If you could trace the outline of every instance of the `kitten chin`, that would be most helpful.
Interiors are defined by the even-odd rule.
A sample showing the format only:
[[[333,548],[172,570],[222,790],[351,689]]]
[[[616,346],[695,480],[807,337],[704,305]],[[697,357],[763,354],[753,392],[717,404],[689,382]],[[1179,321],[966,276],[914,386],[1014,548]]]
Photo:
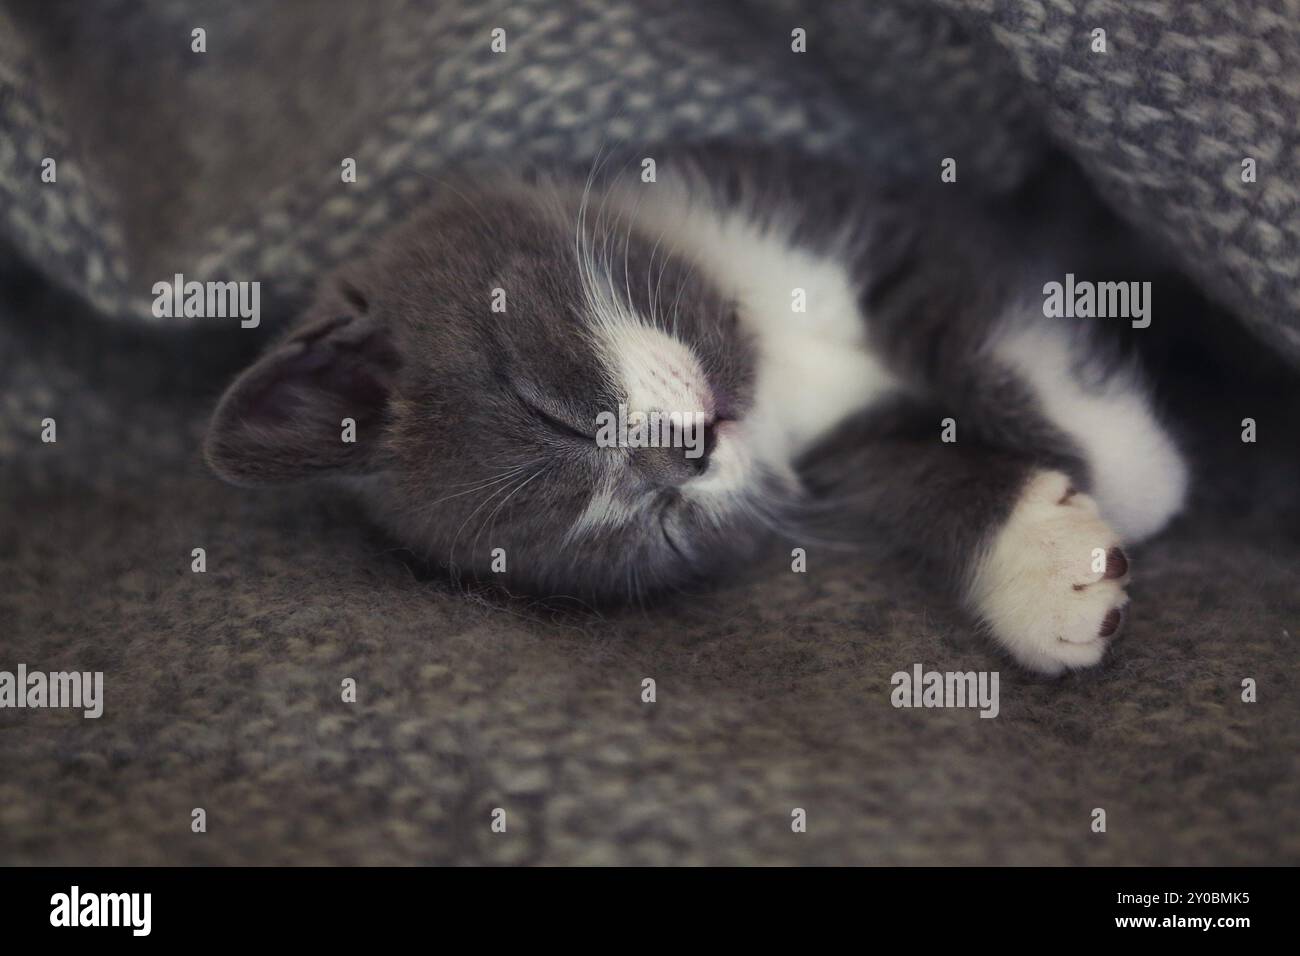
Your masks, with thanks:
[[[519,535],[517,527],[488,532],[472,546],[449,545],[438,521],[426,521],[406,505],[407,496],[390,474],[335,477],[335,483],[362,501],[373,521],[424,563],[446,569],[461,586],[498,586],[509,592],[543,598],[568,598],[603,606],[658,599],[697,591],[744,571],[761,548],[791,519],[789,501],[769,477],[755,477],[745,489],[661,494],[655,507],[627,514],[626,523],[636,523],[633,535],[622,520],[602,520],[587,526],[576,525],[558,542],[542,529],[536,537]],[[610,514],[601,498],[596,498],[604,516]]]

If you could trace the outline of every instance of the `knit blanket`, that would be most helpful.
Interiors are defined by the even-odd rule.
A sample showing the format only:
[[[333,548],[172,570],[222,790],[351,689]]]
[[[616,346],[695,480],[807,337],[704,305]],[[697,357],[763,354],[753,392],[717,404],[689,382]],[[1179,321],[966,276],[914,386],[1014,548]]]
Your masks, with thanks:
[[[605,144],[713,139],[775,143],[842,159],[878,174],[938,178],[943,160],[955,160],[958,188],[990,193],[1014,185],[1053,143],[1078,160],[1102,197],[1237,315],[1287,354],[1300,357],[1300,2],[1296,0],[749,0],[690,4],[666,0],[528,0],[206,3],[196,0],[105,0],[92,4],[44,1],[0,6],[0,242],[108,315],[156,319],[154,284],[179,274],[201,281],[258,281],[271,316],[288,312],[326,267],[358,252],[438,187],[446,169],[485,156],[590,158]]]

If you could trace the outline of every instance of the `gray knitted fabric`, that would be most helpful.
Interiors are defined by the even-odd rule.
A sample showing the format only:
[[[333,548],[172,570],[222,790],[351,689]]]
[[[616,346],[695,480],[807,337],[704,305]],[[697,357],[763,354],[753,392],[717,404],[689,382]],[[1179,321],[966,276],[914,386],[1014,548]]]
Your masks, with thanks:
[[[701,598],[601,615],[551,613],[528,602],[477,601],[416,573],[347,501],[318,488],[251,493],[219,483],[199,461],[198,446],[214,394],[231,375],[221,329],[114,328],[40,295],[1,309],[0,342],[13,378],[0,381],[0,403],[24,428],[0,434],[0,668],[103,670],[104,716],[91,720],[74,711],[0,709],[0,864],[417,864],[522,863],[1199,864],[1300,863],[1300,701],[1295,665],[1300,627],[1300,451],[1280,430],[1300,414],[1300,390],[1266,416],[1269,439],[1245,448],[1271,484],[1233,480],[1252,491],[1231,509],[1200,498],[1171,531],[1135,552],[1130,623],[1103,668],[1050,682],[1018,670],[907,564],[809,547],[807,574],[792,573],[788,551],[774,546],[739,580]],[[991,720],[969,710],[894,710],[890,675],[919,663],[942,670],[1000,670],[1000,714]],[[1241,415],[1231,407],[1203,419],[1216,449]],[[40,443],[40,418],[58,418],[58,444]],[[206,573],[192,572],[192,548],[206,548]],[[193,809],[207,811],[207,833],[191,832]],[[793,809],[807,811],[807,833],[791,832]],[[1107,833],[1092,832],[1093,809],[1107,810]],[[493,809],[507,811],[507,833],[491,831]],[[357,681],[357,703],[342,702],[343,679]],[[1240,699],[1245,678],[1257,682],[1257,703]],[[656,680],[656,703],[642,702],[644,679]]]
[[[94,4],[12,2],[0,12],[0,233],[28,261],[110,314],[150,317],[151,285],[180,271],[190,278],[259,280],[271,301],[292,304],[325,267],[356,251],[438,187],[443,170],[472,158],[549,154],[584,159],[606,144],[722,138],[784,143],[891,173],[937,176],[941,159],[955,158],[965,187],[992,191],[1012,186],[1043,152],[1047,132],[1091,173],[1103,196],[1259,332],[1300,357],[1297,140],[1300,76],[1300,0],[843,0],[834,3],[758,0],[690,5],[666,0],[513,0],[212,4],[189,0],[108,0]],[[57,183],[40,182],[41,162],[56,159]],[[357,183],[342,183],[340,163],[356,159]],[[1257,182],[1243,184],[1241,162],[1256,160]],[[206,30],[206,53],[192,52],[193,29]],[[807,53],[791,50],[794,30],[806,31]],[[491,51],[493,29],[505,30],[505,52]],[[1106,32],[1106,53],[1092,51],[1097,28]]]
[[[1053,138],[1081,162],[1105,199],[1139,229],[1165,246],[1183,268],[1251,327],[1294,358],[1300,358],[1300,78],[1300,3],[1295,0],[939,0],[980,38],[1009,54],[1020,76],[1019,87],[1037,104]],[[1108,51],[1103,57],[1090,52],[1091,33],[1104,28]],[[1255,182],[1243,182],[1243,161],[1254,160]]]

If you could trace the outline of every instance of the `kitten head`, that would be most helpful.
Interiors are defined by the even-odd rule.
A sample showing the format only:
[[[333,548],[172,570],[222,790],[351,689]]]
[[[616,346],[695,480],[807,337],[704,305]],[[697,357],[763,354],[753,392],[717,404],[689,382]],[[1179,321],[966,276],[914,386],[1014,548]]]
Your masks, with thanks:
[[[234,382],[217,407],[205,449],[216,473],[237,484],[262,485],[325,475],[352,477],[402,543],[428,559],[476,577],[539,594],[624,599],[690,582],[746,552],[760,535],[779,481],[755,449],[745,418],[753,397],[755,355],[730,302],[691,262],[666,252],[660,237],[633,228],[634,204],[616,193],[589,195],[560,183],[508,179],[491,186],[466,187],[398,230],[369,261],[332,277],[296,329]],[[657,432],[677,447],[633,447],[614,428],[622,420],[656,413],[689,427]]]

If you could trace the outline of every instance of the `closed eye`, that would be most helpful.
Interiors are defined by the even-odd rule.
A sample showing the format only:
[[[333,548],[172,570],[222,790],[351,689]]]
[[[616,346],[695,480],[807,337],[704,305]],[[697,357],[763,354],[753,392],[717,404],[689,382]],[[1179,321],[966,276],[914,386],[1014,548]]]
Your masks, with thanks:
[[[577,438],[589,442],[595,442],[595,435],[586,433],[523,397],[519,396],[521,402],[536,418],[543,422],[554,431],[565,438]]]

